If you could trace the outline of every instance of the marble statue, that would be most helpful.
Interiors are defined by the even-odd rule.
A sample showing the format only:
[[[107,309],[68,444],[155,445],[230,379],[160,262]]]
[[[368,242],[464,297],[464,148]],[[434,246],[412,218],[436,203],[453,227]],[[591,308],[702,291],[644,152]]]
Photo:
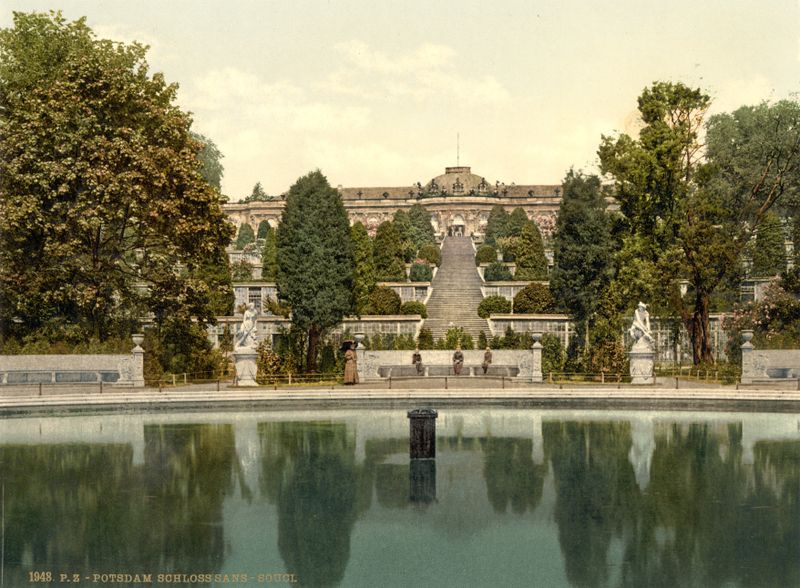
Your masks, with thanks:
[[[634,313],[633,321],[629,331],[630,336],[634,339],[634,343],[629,353],[631,383],[636,384],[654,384],[655,342],[650,326],[649,315],[646,305],[640,301]]]
[[[234,349],[238,349],[243,348],[252,349],[256,348],[258,344],[256,336],[257,319],[257,312],[253,302],[248,304],[243,316],[243,320],[237,331],[235,340]]]

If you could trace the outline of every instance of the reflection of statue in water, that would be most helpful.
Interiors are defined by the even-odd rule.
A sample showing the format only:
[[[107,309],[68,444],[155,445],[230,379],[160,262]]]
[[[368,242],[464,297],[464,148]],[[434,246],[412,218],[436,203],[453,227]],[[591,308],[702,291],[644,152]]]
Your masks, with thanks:
[[[634,340],[634,347],[637,348],[645,346],[652,347],[654,341],[650,327],[649,314],[644,303],[639,301],[637,308],[634,313],[634,317],[632,325],[629,330],[629,333]]]
[[[244,314],[243,320],[238,329],[234,345],[234,349],[245,348],[254,348],[257,346],[256,331],[257,321],[256,323],[257,312],[252,302],[248,304]]]

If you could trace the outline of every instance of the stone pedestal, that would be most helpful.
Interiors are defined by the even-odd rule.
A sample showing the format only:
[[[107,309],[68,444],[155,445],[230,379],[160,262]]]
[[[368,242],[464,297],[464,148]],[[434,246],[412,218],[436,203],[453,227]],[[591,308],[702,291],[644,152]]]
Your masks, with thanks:
[[[407,414],[410,424],[410,457],[412,460],[419,459],[430,459],[435,458],[436,452],[436,421],[438,414],[436,410],[429,408],[409,410]]]
[[[235,359],[236,379],[236,385],[240,387],[251,386],[257,386],[256,378],[257,370],[257,365],[256,363],[258,355],[255,349],[243,347],[234,350],[233,354]]]
[[[130,357],[125,357],[119,364],[119,369],[120,377],[114,384],[115,387],[145,387],[143,359],[145,351],[140,345],[144,340],[144,334],[135,334],[131,336],[135,346],[131,351]],[[55,371],[52,376],[55,377]]]
[[[751,342],[754,334],[753,330],[742,330],[741,334],[743,342],[741,346],[741,359],[742,363],[741,384],[751,384],[756,373],[755,361],[754,360],[754,346]]]
[[[540,341],[542,336],[542,333],[533,333],[534,342],[532,348],[532,364],[531,383],[543,383],[542,360],[542,351],[543,347]]]
[[[641,338],[633,347],[629,353],[631,384],[654,384],[654,365],[655,353],[652,344]]]

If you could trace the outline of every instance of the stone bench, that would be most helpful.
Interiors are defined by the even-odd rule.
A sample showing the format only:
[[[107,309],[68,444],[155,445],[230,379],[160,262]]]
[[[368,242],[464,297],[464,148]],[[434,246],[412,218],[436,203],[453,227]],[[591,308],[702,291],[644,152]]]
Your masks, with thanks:
[[[66,370],[62,369],[50,370],[21,369],[0,372],[0,384],[12,385],[33,384],[44,383],[42,384],[77,383],[116,383],[120,378],[120,371],[102,370]]]
[[[423,374],[418,374],[415,365],[396,365],[380,366],[378,369],[379,376],[383,378],[395,377],[441,377],[445,376],[462,377],[467,377],[484,376],[482,365],[463,364],[460,376],[455,376],[452,365],[427,365],[423,364]],[[520,371],[519,366],[491,364],[485,375],[495,377],[517,377]]]

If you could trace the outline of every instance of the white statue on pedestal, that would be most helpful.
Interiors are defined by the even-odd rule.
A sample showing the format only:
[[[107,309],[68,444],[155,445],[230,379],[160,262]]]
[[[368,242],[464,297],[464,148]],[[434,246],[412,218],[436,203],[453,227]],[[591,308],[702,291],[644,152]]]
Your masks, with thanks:
[[[244,313],[243,320],[238,329],[234,341],[234,354],[236,370],[236,385],[241,386],[256,386],[257,362],[257,353],[256,349],[258,345],[256,334],[257,324],[257,312],[253,303],[249,303]]]
[[[646,305],[640,301],[634,315],[633,323],[629,330],[630,336],[634,339],[634,343],[629,354],[631,379],[633,384],[653,384],[655,349],[655,343],[650,326],[649,315]]]

